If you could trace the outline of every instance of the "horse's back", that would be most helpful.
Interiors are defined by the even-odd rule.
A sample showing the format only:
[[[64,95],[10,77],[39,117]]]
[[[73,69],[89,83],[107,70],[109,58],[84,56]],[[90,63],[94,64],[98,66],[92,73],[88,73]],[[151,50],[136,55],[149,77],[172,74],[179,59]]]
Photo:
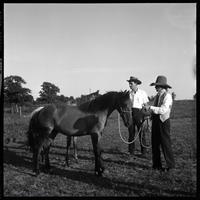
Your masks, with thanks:
[[[92,132],[97,132],[102,131],[105,125],[106,120],[107,112],[88,112],[79,108],[78,106],[62,105],[49,104],[44,107],[37,112],[37,117],[35,114],[35,119],[34,121],[36,122],[34,126],[43,130],[51,131],[53,130],[69,136],[84,135],[90,134]]]
[[[77,106],[74,106],[67,105],[63,106],[58,106],[56,112],[54,116],[56,129],[60,132],[61,132],[67,135],[72,136],[77,133],[81,131],[82,131],[83,135],[87,128],[87,121],[86,119],[88,115],[92,115],[91,114],[82,112]]]
[[[70,124],[72,127],[75,120],[76,122],[77,118],[82,117],[83,113],[75,106],[64,105],[48,104],[42,108],[35,110],[32,116],[32,122],[34,122],[34,126],[36,126],[42,128],[47,128],[60,129],[58,128],[62,125],[60,124],[66,124],[66,126],[70,127]]]
[[[86,135],[92,133],[90,132],[99,131],[104,127],[106,119],[107,113],[101,112],[99,113],[95,112],[91,112],[85,111],[79,108],[79,106],[73,106],[67,105],[65,106],[61,106],[57,107],[57,110],[55,116],[56,127],[58,131],[70,136]],[[102,115],[104,116],[102,120]]]

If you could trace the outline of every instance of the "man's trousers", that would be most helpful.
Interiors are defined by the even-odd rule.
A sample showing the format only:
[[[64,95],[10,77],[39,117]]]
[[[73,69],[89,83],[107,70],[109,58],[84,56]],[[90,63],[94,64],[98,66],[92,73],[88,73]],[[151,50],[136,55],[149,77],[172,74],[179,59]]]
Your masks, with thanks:
[[[167,168],[173,168],[175,167],[175,163],[173,154],[172,149],[170,134],[170,119],[165,120],[167,121],[162,122],[160,119],[159,115],[155,115],[155,113],[152,117],[152,156],[153,168],[159,169],[162,168],[161,156],[161,152],[160,150],[162,149],[164,157],[166,162]]]

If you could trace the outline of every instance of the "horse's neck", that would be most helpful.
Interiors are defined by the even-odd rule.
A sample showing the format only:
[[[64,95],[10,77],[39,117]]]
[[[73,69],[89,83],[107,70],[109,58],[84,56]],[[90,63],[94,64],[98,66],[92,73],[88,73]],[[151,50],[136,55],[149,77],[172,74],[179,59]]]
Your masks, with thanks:
[[[111,116],[110,115],[117,107],[116,98],[117,100],[116,96],[111,93],[104,96],[102,96],[98,98],[88,102],[84,103],[79,106],[80,109],[87,112],[105,112],[105,111],[107,112],[107,116]]]
[[[112,110],[108,109],[107,116],[108,118],[114,110]]]
[[[117,105],[116,100],[118,98],[113,97],[115,98],[110,99],[109,105],[108,108],[108,112],[107,117],[109,117],[112,113],[113,111],[117,109]]]

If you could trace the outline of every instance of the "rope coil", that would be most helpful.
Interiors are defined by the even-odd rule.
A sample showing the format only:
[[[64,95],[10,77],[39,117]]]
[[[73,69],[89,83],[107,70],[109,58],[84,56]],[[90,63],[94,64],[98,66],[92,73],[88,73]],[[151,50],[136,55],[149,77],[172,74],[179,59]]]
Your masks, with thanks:
[[[137,139],[139,135],[142,130],[142,126],[141,125],[139,130],[138,130],[136,135],[134,139],[133,140],[129,142],[124,140],[124,138],[122,136],[120,128],[120,116],[118,112],[118,128],[120,137],[123,142],[127,144],[131,144],[135,142]],[[140,142],[142,146],[146,148],[150,148],[151,145],[147,146],[143,144],[142,139],[143,133],[144,135],[144,130],[142,133]]]

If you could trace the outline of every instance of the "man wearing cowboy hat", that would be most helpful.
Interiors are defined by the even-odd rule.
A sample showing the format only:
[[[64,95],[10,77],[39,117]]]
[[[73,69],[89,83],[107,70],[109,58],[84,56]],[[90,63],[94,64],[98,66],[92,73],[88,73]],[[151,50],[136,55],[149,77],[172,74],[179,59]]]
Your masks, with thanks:
[[[146,105],[149,100],[147,95],[146,92],[138,88],[138,84],[139,85],[142,83],[138,78],[131,76],[129,80],[127,80],[129,84],[130,90],[130,97],[132,101],[132,113],[133,123],[131,127],[129,127],[129,142],[132,142],[128,147],[129,154],[130,154],[134,155],[135,147],[135,143],[131,141],[134,141],[135,137],[135,128],[137,127],[138,132],[142,126],[143,118],[141,118],[141,113],[140,111],[144,105]],[[140,133],[139,134],[139,138],[141,149],[142,156],[145,157],[146,155],[146,149],[144,146],[146,145],[146,141],[145,136],[144,129],[141,129]]]
[[[145,106],[145,109],[149,110],[153,113],[152,116],[152,155],[153,169],[156,169],[164,171],[168,171],[173,168],[175,167],[175,163],[171,145],[170,132],[170,114],[173,101],[172,98],[171,94],[168,92],[168,88],[172,88],[167,83],[167,78],[164,76],[158,76],[155,83],[151,83],[150,86],[155,86],[155,88],[157,92],[157,94],[154,99],[154,103],[153,106]],[[166,168],[162,168],[161,156],[160,147],[161,147],[163,152],[167,167]]]

